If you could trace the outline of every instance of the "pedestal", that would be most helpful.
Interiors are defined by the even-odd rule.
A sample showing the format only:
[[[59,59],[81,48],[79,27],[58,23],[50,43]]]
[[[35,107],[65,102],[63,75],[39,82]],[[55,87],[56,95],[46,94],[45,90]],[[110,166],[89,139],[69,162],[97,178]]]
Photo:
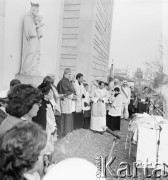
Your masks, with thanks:
[[[20,74],[16,74],[15,77],[16,79],[20,80],[22,84],[31,84],[37,87],[38,86],[42,83],[44,77],[40,76],[25,75]]]

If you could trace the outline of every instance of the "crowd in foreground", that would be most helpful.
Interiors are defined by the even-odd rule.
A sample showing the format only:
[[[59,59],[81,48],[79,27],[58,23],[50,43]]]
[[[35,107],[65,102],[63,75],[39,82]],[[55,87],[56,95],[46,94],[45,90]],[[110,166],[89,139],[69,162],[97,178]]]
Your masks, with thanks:
[[[128,87],[127,81],[119,82],[119,79],[110,79],[109,84],[100,79],[95,80],[90,86],[83,80],[84,76],[80,73],[73,77],[69,68],[65,68],[63,77],[57,85],[57,86],[54,85],[55,79],[54,75],[50,74],[46,76],[41,84],[37,88],[31,85],[23,84],[18,80],[12,80],[10,84],[10,89],[7,93],[7,97],[1,97],[1,111],[3,115],[2,121],[0,125],[0,154],[1,158],[0,167],[0,179],[10,179],[8,176],[14,179],[23,179],[23,177],[29,179],[30,174],[36,172],[36,168],[44,170],[42,172],[38,171],[41,176],[48,171],[44,168],[39,168],[43,165],[42,160],[46,168],[48,165],[48,155],[51,155],[54,150],[54,142],[57,141],[57,136],[63,137],[74,130],[82,128],[88,129],[102,134],[104,130],[103,127],[106,126],[113,130],[120,130],[120,118],[128,119],[130,114],[137,111],[138,96],[134,92],[132,86]],[[149,98],[144,90],[144,104],[148,104]],[[33,176],[38,176],[37,174],[33,174]],[[38,157],[41,162],[37,161]],[[39,164],[35,166],[34,164]]]

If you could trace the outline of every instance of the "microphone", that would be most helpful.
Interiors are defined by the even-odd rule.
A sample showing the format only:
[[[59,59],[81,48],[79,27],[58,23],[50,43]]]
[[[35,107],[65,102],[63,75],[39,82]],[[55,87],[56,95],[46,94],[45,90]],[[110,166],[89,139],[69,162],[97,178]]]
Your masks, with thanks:
[[[107,132],[111,134],[118,139],[120,139],[120,136],[115,134],[116,133],[112,133],[114,132],[106,126],[102,126],[102,129]]]

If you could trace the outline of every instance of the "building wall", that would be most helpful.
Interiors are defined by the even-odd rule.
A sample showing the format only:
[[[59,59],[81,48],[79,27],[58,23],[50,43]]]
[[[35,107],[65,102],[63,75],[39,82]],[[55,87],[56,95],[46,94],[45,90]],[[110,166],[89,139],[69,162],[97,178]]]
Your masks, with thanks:
[[[0,22],[3,26],[0,26],[0,40],[4,38],[4,41],[0,41],[0,53],[0,70],[2,69],[4,71],[0,71],[0,81],[1,83],[0,90],[5,89],[9,87],[9,83],[11,79],[15,78],[15,75],[19,73],[21,61],[22,43],[22,34],[23,18],[25,14],[29,11],[30,7],[30,1],[26,0],[0,0],[1,5],[0,8]],[[39,67],[42,76],[44,76],[48,73],[52,73],[56,74],[56,77],[59,77],[59,69],[60,63],[59,59],[60,51],[59,45],[61,40],[60,31],[61,31],[60,26],[62,17],[63,7],[63,0],[40,0],[39,2],[40,6],[39,10],[39,14],[43,16],[43,20],[45,24],[42,29],[44,37],[41,40],[41,57]]]
[[[72,68],[72,74],[83,73],[87,82],[90,82],[98,76],[107,81],[110,48],[111,32],[112,18],[114,1],[112,0],[65,0],[64,5],[64,13],[62,38],[61,53],[61,57],[60,76],[62,76],[63,70],[67,67]]]
[[[95,9],[94,23],[93,34],[92,49],[93,47],[92,58],[93,66],[92,77],[96,77],[99,76],[103,78],[101,79],[107,80],[108,73],[109,59],[110,51],[111,31],[112,20],[113,8],[113,4],[114,2],[110,0],[96,0],[95,6],[96,10]]]
[[[63,71],[67,66],[71,68],[73,74],[75,74],[76,70],[77,51],[78,47],[79,28],[80,12],[81,0],[65,0],[64,2],[64,6],[62,30],[62,43],[60,44],[61,48],[61,55],[60,60],[61,58],[60,65],[60,77],[62,76],[63,72]]]
[[[65,67],[70,67],[73,74],[83,73],[88,83],[97,76],[107,79],[108,66],[111,31],[113,4],[113,0],[40,0],[36,2],[40,3],[39,13],[43,18],[44,26],[42,29],[43,33],[43,37],[41,40],[41,57],[39,67],[42,77],[49,73],[54,73],[56,76],[56,83],[61,78]],[[22,42],[22,36],[23,18],[30,8],[30,0],[0,0],[0,75],[0,90],[6,89],[9,87],[9,83],[11,79],[15,78],[15,75],[19,73],[21,64]]]
[[[4,59],[4,42],[5,28],[4,29],[5,25],[5,0],[0,0],[0,60]],[[2,61],[0,61],[0,91],[3,86],[3,67],[4,65]]]
[[[19,72],[21,59],[22,38],[22,22],[24,14],[28,11],[27,3],[25,3],[25,0],[5,0],[5,22],[4,27],[5,31],[4,40],[4,47],[3,51],[4,55],[4,58],[0,60],[2,62],[3,66],[3,88],[7,89],[8,87],[9,89],[9,84],[10,80],[14,78],[17,73]]]

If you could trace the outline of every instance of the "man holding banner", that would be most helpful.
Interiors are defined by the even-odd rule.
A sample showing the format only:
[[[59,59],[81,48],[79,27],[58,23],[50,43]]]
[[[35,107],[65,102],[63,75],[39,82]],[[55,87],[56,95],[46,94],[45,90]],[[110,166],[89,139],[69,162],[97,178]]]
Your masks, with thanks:
[[[121,94],[123,98],[122,109],[122,114],[121,118],[123,118],[127,120],[129,116],[128,107],[128,106],[130,102],[131,93],[130,89],[127,84],[127,82],[128,81],[124,80],[121,87]]]

